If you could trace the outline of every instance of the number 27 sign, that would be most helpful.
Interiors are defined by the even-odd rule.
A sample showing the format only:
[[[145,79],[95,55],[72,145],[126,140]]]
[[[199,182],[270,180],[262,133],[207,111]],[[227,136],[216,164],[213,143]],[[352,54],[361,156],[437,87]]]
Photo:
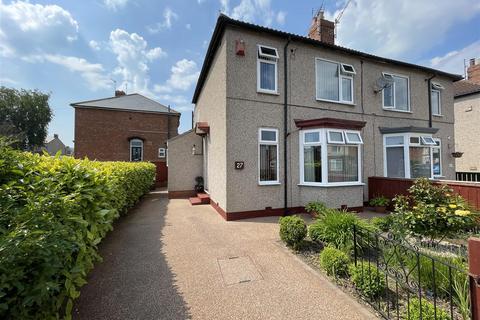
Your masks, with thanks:
[[[235,161],[235,168],[236,170],[240,170],[244,169],[244,162],[242,161]]]

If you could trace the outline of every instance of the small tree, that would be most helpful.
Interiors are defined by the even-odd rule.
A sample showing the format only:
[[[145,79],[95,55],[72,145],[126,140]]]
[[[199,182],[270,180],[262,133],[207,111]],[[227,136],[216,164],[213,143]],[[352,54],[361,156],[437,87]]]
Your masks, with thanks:
[[[36,147],[42,146],[46,138],[48,125],[52,118],[53,114],[49,102],[50,95],[41,92],[37,90],[18,90],[4,87],[0,87],[0,135],[6,136],[14,139],[16,142],[13,146],[20,149],[27,150],[32,150]]]

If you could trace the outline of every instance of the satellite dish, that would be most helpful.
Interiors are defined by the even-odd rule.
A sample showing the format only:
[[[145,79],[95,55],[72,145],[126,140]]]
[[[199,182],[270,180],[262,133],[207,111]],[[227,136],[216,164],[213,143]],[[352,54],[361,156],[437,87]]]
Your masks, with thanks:
[[[374,85],[374,92],[377,93],[381,92],[382,91],[386,88],[391,87],[393,84],[393,80],[390,75],[390,77],[383,75],[378,79],[377,79]]]

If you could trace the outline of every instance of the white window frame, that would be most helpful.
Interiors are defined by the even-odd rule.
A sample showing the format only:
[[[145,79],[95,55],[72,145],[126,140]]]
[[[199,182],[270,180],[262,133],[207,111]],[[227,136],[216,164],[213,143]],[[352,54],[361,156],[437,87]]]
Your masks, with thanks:
[[[383,159],[384,177],[387,177],[388,170],[387,169],[387,154],[386,149],[389,147],[403,147],[404,155],[404,166],[405,178],[409,179],[411,178],[410,165],[410,147],[417,147],[430,148],[430,172],[431,170],[429,179],[432,179],[433,175],[433,158],[432,149],[439,146],[428,144],[423,143],[424,137],[432,138],[435,142],[436,139],[428,135],[417,133],[392,133],[390,134],[383,134]],[[396,137],[402,136],[404,140],[403,139],[403,144],[390,145],[386,146],[386,141],[387,137]],[[411,137],[419,138],[419,143],[411,143],[410,140]]]
[[[343,130],[327,130],[327,142],[330,144],[345,144],[345,137],[343,133]],[[342,137],[342,141],[335,141],[331,140],[330,135],[330,133],[340,133]]]
[[[361,164],[362,160],[361,153],[361,144],[363,144],[363,139],[361,143],[351,143],[353,144],[343,143],[328,143],[328,131],[342,132],[343,137],[345,130],[335,129],[318,128],[316,129],[299,130],[299,160],[300,186],[326,187],[349,186],[355,186],[364,185],[362,182],[362,168]],[[328,145],[347,146],[356,146],[358,154],[358,181],[340,182],[328,182]],[[304,178],[304,146],[321,146],[322,182],[307,182]],[[320,140],[319,142],[305,142],[305,135],[312,132],[319,132]],[[353,132],[358,133],[361,137],[361,132],[348,130],[348,132]]]
[[[279,58],[277,49],[273,47],[258,44],[257,47],[257,92],[261,93],[274,94],[278,94],[278,62]],[[276,89],[272,90],[261,88],[261,63],[271,64],[275,66],[275,76],[274,74],[275,80],[275,88]],[[276,56],[271,55],[267,54],[261,53],[261,49],[262,47],[270,49],[275,50]]]
[[[434,178],[444,177],[443,176],[443,170],[442,151],[442,146],[441,139],[437,138],[434,138],[434,141],[439,144],[435,144],[437,145],[431,147],[431,156],[432,170],[432,174]],[[434,149],[438,149],[440,154],[440,174],[436,175],[433,171],[433,164],[434,166],[433,159],[433,151]]]
[[[345,138],[345,142],[348,144],[363,144],[363,140],[359,131],[357,131],[345,130],[344,133]],[[348,137],[348,133],[350,134],[354,134],[358,135],[359,139],[359,141],[350,141]]]
[[[143,140],[136,138],[132,139],[130,139],[129,145],[130,161],[132,161],[132,146],[133,148],[132,144],[135,140],[135,142],[137,141],[141,142],[141,158],[140,162],[143,161],[144,157],[144,145]],[[137,147],[139,146],[134,146]]]
[[[279,179],[279,135],[278,137],[279,132],[278,129],[274,128],[263,127],[258,129],[258,154],[257,158],[258,170],[257,169],[258,176],[257,180],[259,185],[276,185],[280,184]],[[261,171],[260,164],[260,149],[261,145],[276,145],[276,169],[277,173],[276,175],[277,179],[269,181],[260,181],[260,169]],[[275,132],[275,137],[276,137],[275,141],[266,140],[262,140],[262,131],[266,131]]]
[[[382,72],[382,76],[385,78],[392,77],[392,84],[391,84],[393,92],[392,94],[393,98],[393,106],[385,106],[385,99],[384,94],[385,96],[384,90],[382,90],[382,106],[384,110],[399,112],[402,112],[411,113],[411,106],[410,91],[411,93],[410,86],[410,80],[409,76],[400,74],[397,74],[389,72]],[[407,79],[407,110],[405,110],[397,109],[396,104],[395,89],[396,91],[394,79],[395,77]]]
[[[166,158],[166,148],[162,148],[162,147],[158,149],[158,158]]]
[[[343,63],[318,57],[315,57],[315,95],[317,101],[323,101],[343,104],[354,105],[355,98],[354,95],[354,79],[353,75],[356,74],[355,69],[353,73],[347,71],[343,71]],[[323,61],[332,63],[337,64],[337,71],[339,75],[338,77],[339,85],[339,100],[332,100],[318,97],[318,91],[317,74],[318,70],[317,61]],[[350,79],[351,95],[351,101],[343,100],[342,93],[342,78]],[[353,67],[353,65],[345,64],[346,65]]]
[[[436,83],[432,83],[431,86],[431,90],[430,95],[434,92],[438,93],[438,113],[434,113],[433,107],[433,103],[432,106],[432,115],[437,116],[442,116],[442,100],[441,98],[442,94],[442,90],[444,90],[444,87],[440,84]],[[431,97],[430,97],[430,101],[432,101]]]

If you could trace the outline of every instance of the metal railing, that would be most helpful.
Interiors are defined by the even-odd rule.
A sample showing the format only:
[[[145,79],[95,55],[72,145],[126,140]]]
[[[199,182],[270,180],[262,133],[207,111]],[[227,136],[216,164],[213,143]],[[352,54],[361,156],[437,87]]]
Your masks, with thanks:
[[[366,294],[360,288],[356,288],[369,304],[386,319],[395,319],[424,320],[437,319],[441,320],[450,319],[471,319],[472,315],[471,298],[469,286],[470,277],[463,262],[461,257],[453,261],[449,261],[437,255],[433,256],[427,249],[411,244],[401,237],[396,237],[391,234],[381,234],[358,227],[353,228],[354,264],[361,273],[361,277],[365,277],[363,284],[376,286],[381,281],[381,291],[374,294]],[[376,281],[377,283],[369,283],[369,281]]]
[[[456,172],[456,179],[457,181],[474,182],[480,182],[480,172]]]

